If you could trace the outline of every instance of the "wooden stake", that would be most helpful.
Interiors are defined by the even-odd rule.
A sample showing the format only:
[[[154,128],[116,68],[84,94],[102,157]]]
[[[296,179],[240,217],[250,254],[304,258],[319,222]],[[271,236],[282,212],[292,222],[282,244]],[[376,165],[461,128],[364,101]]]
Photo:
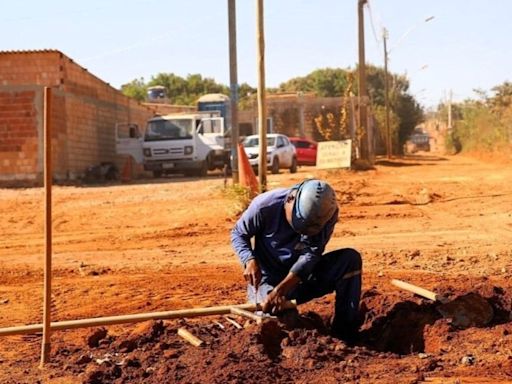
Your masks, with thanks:
[[[223,315],[231,313],[231,308],[235,307],[247,310],[253,312],[257,310],[261,310],[261,306],[250,303],[245,304],[186,309],[161,312],[156,312],[126,315],[106,317],[90,318],[78,320],[71,320],[51,323],[51,331],[60,330],[82,328],[119,324],[132,323],[150,320],[161,320],[183,318],[188,318],[215,315]],[[43,329],[43,324],[35,324],[33,325],[22,326],[16,327],[0,328],[0,336],[23,334],[40,333]],[[285,304],[285,308],[295,308],[297,303],[293,300]]]
[[[432,291],[426,289],[397,279],[392,279],[391,283],[399,288],[403,289],[433,301],[438,301],[445,304],[448,300],[445,296],[439,295]]]
[[[255,321],[258,325],[262,323],[264,319],[262,317],[257,315],[253,313],[240,308],[232,307],[231,309],[231,313],[237,315],[245,317]]]
[[[51,138],[51,118],[52,96],[51,88],[45,86],[44,91],[44,154],[44,179],[45,201],[45,225],[44,229],[45,235],[45,253],[44,276],[43,323],[42,329],[43,333],[41,352],[41,366],[48,362],[51,349],[51,292],[52,258],[52,173]]]
[[[218,321],[214,321],[214,325],[215,324],[221,329],[225,331],[225,329],[224,325],[223,325],[219,322]]]
[[[179,328],[177,332],[179,336],[180,336],[188,342],[193,345],[197,347],[201,346],[203,343],[203,341],[195,336],[185,329],[183,328]]]
[[[243,328],[239,323],[227,316],[225,316],[225,319],[238,329],[242,329]]]

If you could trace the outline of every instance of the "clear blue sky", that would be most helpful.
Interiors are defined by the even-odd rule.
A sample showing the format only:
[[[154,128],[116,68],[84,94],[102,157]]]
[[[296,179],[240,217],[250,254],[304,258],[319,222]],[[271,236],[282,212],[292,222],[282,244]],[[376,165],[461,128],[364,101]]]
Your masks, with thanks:
[[[116,87],[140,77],[148,80],[159,72],[171,72],[182,76],[196,72],[225,84],[229,84],[229,70],[227,28],[227,0],[94,0],[82,1],[59,0],[6,2],[0,8],[0,50],[58,49],[105,81]],[[383,67],[382,27],[389,31],[389,71],[408,75],[411,85],[411,91],[424,106],[433,106],[445,98],[449,89],[453,89],[454,101],[475,96],[472,89],[479,88],[486,90],[507,80],[512,80],[512,53],[510,39],[512,32],[512,0],[370,0],[366,11],[366,62]],[[317,68],[332,67],[353,68],[357,61],[357,0],[266,0],[265,6],[266,64],[267,86],[276,86],[292,77],[303,76]],[[238,74],[239,82],[257,85],[255,0],[238,0],[237,5]],[[433,21],[423,21],[433,15]]]

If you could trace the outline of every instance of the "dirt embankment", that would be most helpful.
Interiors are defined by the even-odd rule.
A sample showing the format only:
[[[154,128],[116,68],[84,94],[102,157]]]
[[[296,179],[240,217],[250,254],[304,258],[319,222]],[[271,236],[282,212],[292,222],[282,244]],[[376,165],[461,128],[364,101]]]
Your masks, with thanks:
[[[364,264],[362,309],[364,318],[360,340],[353,346],[329,337],[326,326],[332,310],[332,295],[300,307],[301,320],[298,324],[272,323],[259,326],[234,317],[244,328],[238,329],[221,316],[189,320],[157,321],[130,325],[54,332],[52,336],[52,358],[46,370],[39,370],[40,334],[0,338],[0,383],[49,382],[55,383],[258,382],[473,382],[507,382],[512,377],[512,326],[510,322],[512,275],[512,169],[462,157],[415,156],[407,159],[378,162],[375,170],[363,172],[323,172],[304,167],[296,174],[269,175],[270,187],[287,186],[306,177],[315,176],[330,180],[337,193],[342,215],[328,248],[353,247],[362,252]],[[214,175],[204,180],[176,178],[100,187],[56,187],[54,193],[54,274],[52,316],[55,321],[226,304],[242,303],[245,299],[241,270],[229,244],[229,232],[237,216],[236,203],[222,192],[223,180]],[[2,327],[41,322],[43,239],[43,193],[41,189],[0,190],[0,322]],[[392,278],[402,279],[446,295],[451,300],[471,292],[480,294],[492,307],[492,320],[484,325],[462,329],[440,313],[438,304],[412,295],[389,284]],[[175,331],[183,326],[206,342],[203,347],[193,347],[182,340]]]

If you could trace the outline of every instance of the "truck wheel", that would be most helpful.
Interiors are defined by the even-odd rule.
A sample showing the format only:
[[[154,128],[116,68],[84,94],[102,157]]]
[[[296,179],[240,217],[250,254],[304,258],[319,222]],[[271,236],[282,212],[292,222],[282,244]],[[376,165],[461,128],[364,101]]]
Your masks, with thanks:
[[[156,178],[160,178],[162,175],[162,171],[160,170],[157,170],[153,171],[153,176]]]
[[[203,161],[201,164],[201,167],[196,171],[196,175],[200,177],[203,177],[207,175],[208,167],[207,161]]]
[[[211,153],[209,153],[205,160],[207,169],[211,171],[215,169],[213,158]]]
[[[271,168],[271,173],[274,174],[278,174],[279,172],[279,159],[276,157],[274,157],[272,161]]]
[[[296,157],[293,157],[292,162],[292,164],[290,168],[289,167],[290,173],[296,173],[297,171],[297,161]]]

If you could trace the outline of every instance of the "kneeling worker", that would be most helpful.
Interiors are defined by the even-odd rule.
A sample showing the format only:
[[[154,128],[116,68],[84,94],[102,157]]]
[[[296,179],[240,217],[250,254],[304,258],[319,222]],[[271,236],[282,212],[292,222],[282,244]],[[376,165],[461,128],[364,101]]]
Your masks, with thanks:
[[[359,326],[359,303],[361,291],[361,274],[362,262],[360,254],[355,249],[345,248],[323,254],[338,219],[338,209],[335,192],[327,182],[310,178],[288,189],[282,188],[271,190],[256,197],[235,225],[231,233],[231,242],[244,268],[244,276],[248,284],[248,297],[250,302],[262,304],[263,312],[276,313],[282,310],[283,302],[296,298],[298,305],[336,291],[334,314],[331,324],[332,335],[348,341],[354,339]],[[254,236],[254,249],[250,244]]]

